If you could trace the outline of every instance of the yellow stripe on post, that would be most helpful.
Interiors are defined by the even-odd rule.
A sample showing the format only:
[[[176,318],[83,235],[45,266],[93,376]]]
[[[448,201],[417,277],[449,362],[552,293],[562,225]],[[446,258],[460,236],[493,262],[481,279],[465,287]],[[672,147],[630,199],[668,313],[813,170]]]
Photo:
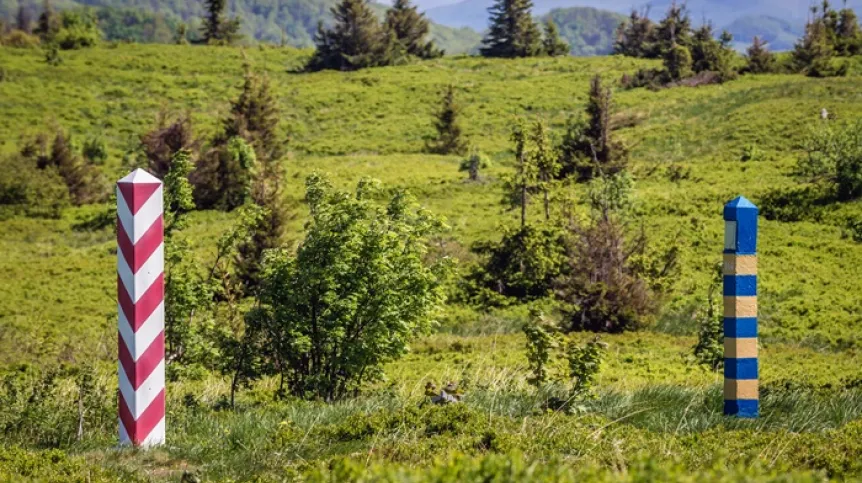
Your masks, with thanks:
[[[725,358],[754,358],[758,357],[758,345],[757,338],[725,338],[724,340]]]
[[[724,296],[724,317],[733,318],[746,318],[757,317],[757,309],[758,305],[756,296]]]
[[[757,255],[741,255],[729,254],[725,253],[723,259],[723,275],[757,275]]]
[[[724,388],[724,396],[725,400],[755,400],[759,399],[759,385],[757,379],[747,380],[725,379]]]

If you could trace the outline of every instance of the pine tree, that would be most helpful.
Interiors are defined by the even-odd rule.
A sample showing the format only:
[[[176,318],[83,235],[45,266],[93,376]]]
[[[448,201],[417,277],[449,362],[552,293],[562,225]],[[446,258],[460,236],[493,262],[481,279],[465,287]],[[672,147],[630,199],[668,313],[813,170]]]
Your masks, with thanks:
[[[691,52],[686,46],[675,44],[664,54],[664,65],[667,75],[671,81],[678,81],[693,76],[693,62]]]
[[[543,121],[540,120],[536,122],[531,138],[534,148],[532,155],[532,163],[535,167],[537,180],[537,188],[542,192],[544,212],[546,221],[550,221],[550,191],[558,176],[560,171],[560,167],[559,158],[554,151],[552,147],[548,136],[547,127]]]
[[[541,37],[538,27],[532,18],[531,10],[532,6],[532,0],[496,0],[495,4],[489,9],[491,25],[487,34],[482,42],[483,46],[480,50],[482,56],[489,57],[504,57],[508,58],[537,56],[542,52]]]
[[[231,45],[241,38],[239,32],[241,25],[238,18],[226,19],[224,14],[227,6],[227,0],[205,0],[206,17],[204,17],[202,26],[203,42],[208,44],[221,45]]]
[[[836,32],[837,42],[836,49],[840,55],[849,56],[862,54],[862,31],[860,31],[859,21],[857,16],[853,9],[847,8],[845,0],[845,6],[839,13],[839,18]]]
[[[808,22],[805,29],[805,35],[795,46],[793,53],[793,61],[797,70],[813,77],[821,77],[835,74],[831,66],[831,60],[834,54],[833,46],[830,44],[826,25],[821,17]]]
[[[570,49],[569,45],[560,37],[557,26],[551,18],[548,18],[545,24],[545,28],[543,44],[545,54],[553,57],[558,56],[566,55],[569,53]]]
[[[277,129],[279,121],[278,107],[270,86],[269,77],[256,75],[246,63],[242,90],[238,98],[232,102],[229,116],[224,122],[224,133],[220,140],[225,141],[233,137],[241,137],[253,146],[258,160],[265,165],[279,160],[284,154],[283,144],[278,135]]]
[[[691,20],[685,4],[680,5],[674,0],[671,5],[665,17],[656,28],[656,45],[659,55],[665,56],[676,46],[691,48],[692,34]]]
[[[441,106],[436,115],[435,127],[437,131],[437,135],[436,139],[428,143],[427,147],[429,151],[439,154],[463,154],[466,150],[467,144],[463,137],[462,130],[459,120],[461,109],[455,98],[455,89],[453,85],[448,85],[444,92]]]
[[[632,57],[643,58],[656,58],[655,39],[655,25],[648,17],[647,12],[641,13],[633,9],[628,20],[621,23],[616,30],[616,40],[614,46],[614,53]]]
[[[394,35],[404,52],[408,55],[426,59],[439,57],[443,55],[443,51],[437,48],[432,41],[426,41],[429,31],[429,22],[425,17],[423,13],[419,13],[416,6],[410,4],[410,0],[396,0],[392,8],[386,12],[385,25],[387,32]]]
[[[187,34],[187,25],[184,23],[179,23],[176,29],[175,36],[174,40],[175,44],[182,45],[188,44]]]
[[[746,71],[755,74],[769,73],[775,71],[775,57],[768,49],[767,42],[763,41],[757,36],[755,36],[752,44],[747,50],[747,58],[748,62]]]
[[[179,151],[187,151],[189,156],[196,156],[200,143],[194,138],[192,121],[190,114],[180,116],[172,122],[168,122],[167,112],[160,112],[157,120],[156,127],[140,137],[140,144],[147,161],[148,170],[159,178],[164,178],[171,169],[172,160]]]
[[[59,15],[54,10],[50,1],[51,0],[44,0],[43,7],[43,11],[38,18],[37,27],[34,31],[35,34],[39,35],[43,42],[52,42],[57,33],[61,27],[61,23]]]
[[[310,71],[326,69],[345,70],[355,70],[368,67],[387,65],[392,62],[392,39],[388,33],[383,30],[366,0],[342,0],[339,4],[332,8],[331,12],[335,22],[333,28],[326,30],[321,22],[318,26],[318,31],[315,37],[316,50],[306,67]]]
[[[32,14],[31,10],[22,3],[19,6],[16,19],[16,25],[17,29],[25,33],[30,34],[32,31]]]
[[[707,22],[694,31],[691,42],[692,69],[695,73],[708,72],[715,72],[720,74],[723,81],[734,77],[735,73],[731,66],[731,60],[734,54],[730,47],[733,36],[726,31],[722,33],[721,40],[717,41],[714,37],[714,32],[711,24]]]

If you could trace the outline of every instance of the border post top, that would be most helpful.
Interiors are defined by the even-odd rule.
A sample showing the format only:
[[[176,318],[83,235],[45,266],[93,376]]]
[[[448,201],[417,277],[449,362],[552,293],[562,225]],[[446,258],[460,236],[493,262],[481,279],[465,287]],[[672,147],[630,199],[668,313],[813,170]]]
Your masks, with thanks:
[[[725,254],[752,255],[756,253],[757,238],[758,208],[742,195],[727,203],[724,207],[725,233]]]
[[[143,169],[138,168],[116,182],[119,184],[157,184],[161,185],[162,181],[157,178]]]

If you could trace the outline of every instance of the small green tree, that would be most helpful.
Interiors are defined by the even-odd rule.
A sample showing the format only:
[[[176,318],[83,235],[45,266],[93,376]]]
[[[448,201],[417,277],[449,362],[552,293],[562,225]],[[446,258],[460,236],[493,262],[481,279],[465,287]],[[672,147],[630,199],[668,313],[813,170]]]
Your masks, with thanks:
[[[195,139],[191,115],[187,113],[179,116],[171,122],[166,111],[161,111],[157,117],[155,127],[140,137],[140,147],[147,161],[147,170],[158,178],[164,178],[170,170],[172,161],[175,155],[182,150],[186,150],[193,161],[199,148],[200,142]]]
[[[424,59],[441,57],[444,52],[436,47],[433,42],[425,40],[429,32],[429,22],[422,13],[418,13],[416,5],[411,5],[410,0],[396,0],[391,9],[387,10],[385,20],[385,28],[389,33],[394,34],[396,40],[406,54]]]
[[[32,32],[39,36],[44,43],[53,43],[55,35],[58,33],[62,25],[60,17],[54,10],[50,0],[44,0],[43,5],[43,10],[38,19],[36,29]]]
[[[355,194],[337,192],[321,177],[313,174],[307,181],[307,198],[311,217],[305,239],[294,257],[283,251],[273,253],[267,263],[258,306],[246,315],[248,336],[268,339],[266,358],[274,372],[283,375],[287,389],[298,397],[335,400],[357,391],[365,384],[383,378],[383,364],[402,357],[411,339],[427,330],[434,312],[443,301],[443,287],[448,265],[445,260],[428,265],[425,261],[426,239],[442,225],[404,193],[397,193],[384,209],[372,201],[378,190],[375,183],[367,180],[360,182]]]
[[[278,134],[279,122],[279,112],[276,100],[268,77],[264,75],[257,75],[246,63],[243,83],[240,94],[231,104],[229,116],[223,121],[224,130],[215,143],[222,143],[234,137],[240,137],[244,139],[254,148],[257,160],[266,165],[276,162],[285,154],[284,143]]]
[[[553,57],[566,55],[569,53],[570,49],[569,45],[561,38],[557,26],[551,18],[548,18],[545,24],[543,47],[545,54]]]
[[[664,55],[663,60],[665,72],[670,80],[677,81],[693,76],[693,60],[690,50],[686,46],[679,44],[674,44],[668,49]]]
[[[240,207],[250,199],[259,167],[254,150],[242,137],[232,137],[224,144],[220,144],[212,147],[198,160],[196,168],[189,178],[193,185],[196,205],[202,209],[219,209],[229,211]]]
[[[582,400],[592,396],[591,392],[598,374],[601,368],[601,364],[606,345],[599,340],[598,335],[592,340],[581,346],[571,339],[566,346],[566,358],[568,362],[569,370],[569,374],[572,384],[572,399],[578,399]]]
[[[85,48],[94,46],[102,39],[102,34],[97,25],[97,21],[94,15],[88,12],[73,12],[65,11],[60,16],[60,21],[61,27],[54,35],[52,41],[58,45],[60,49],[67,50]]]
[[[489,168],[491,165],[490,161],[487,156],[484,155],[478,151],[474,151],[465,159],[459,164],[459,171],[467,172],[470,181],[475,182],[480,181],[480,170]]]
[[[775,57],[768,49],[767,42],[761,40],[759,36],[755,36],[751,45],[747,50],[747,64],[746,71],[753,74],[761,74],[774,72],[776,68]]]
[[[690,16],[685,4],[678,4],[676,0],[673,0],[665,16],[655,29],[655,46],[658,56],[665,57],[677,46],[681,46],[688,49],[691,45],[693,35]]]
[[[549,380],[549,367],[551,360],[552,352],[557,348],[558,344],[555,335],[555,329],[546,322],[542,314],[532,314],[530,321],[525,324],[522,329],[526,337],[526,345],[527,357],[529,368],[531,374],[527,382],[539,388]]]
[[[693,350],[696,360],[701,364],[715,371],[723,367],[724,357],[724,337],[723,314],[714,298],[716,290],[720,287],[722,279],[722,265],[718,264],[708,291],[706,312],[699,314],[698,341]]]
[[[427,149],[431,152],[439,154],[464,154],[467,147],[467,142],[463,138],[462,130],[459,119],[461,112],[461,105],[456,101],[455,94],[455,87],[450,84],[445,89],[442,98],[441,106],[436,114],[435,128],[437,132],[437,138],[427,144]]]
[[[508,57],[506,58],[538,56],[542,53],[542,41],[540,31],[531,14],[532,6],[532,0],[495,0],[494,5],[489,8],[490,18],[490,27],[482,42],[481,55],[487,57]]]
[[[536,168],[536,189],[542,192],[544,212],[546,221],[550,221],[551,216],[550,207],[550,193],[555,183],[560,171],[559,157],[552,147],[548,135],[546,124],[541,120],[536,122],[531,138],[534,146],[531,163]]]
[[[514,145],[514,154],[516,162],[516,170],[514,174],[506,178],[504,182],[504,204],[510,208],[520,208],[520,225],[523,229],[527,224],[527,209],[531,192],[535,190],[538,174],[534,158],[529,151],[528,144],[528,134],[526,126],[523,121],[518,119],[512,128],[511,139]]]

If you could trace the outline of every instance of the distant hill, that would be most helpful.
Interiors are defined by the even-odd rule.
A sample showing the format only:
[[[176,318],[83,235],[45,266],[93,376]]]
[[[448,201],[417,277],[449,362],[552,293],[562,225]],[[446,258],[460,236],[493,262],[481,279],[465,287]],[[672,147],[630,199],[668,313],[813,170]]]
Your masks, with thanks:
[[[797,22],[793,22],[769,16],[749,16],[740,18],[725,27],[729,31],[733,34],[735,43],[740,47],[749,45],[756,35],[769,43],[770,49],[778,51],[792,49],[797,40],[804,34],[804,24]]]
[[[184,22],[189,25],[189,32],[195,36],[199,30],[200,18],[204,12],[204,3],[199,0],[56,0],[52,3],[59,9],[79,8],[86,7],[94,9],[108,40],[132,40],[138,42],[171,42],[178,24]],[[298,47],[308,47],[313,45],[313,38],[319,20],[326,22],[332,20],[329,11],[336,0],[228,0],[228,15],[242,17],[242,33],[249,39],[278,44],[283,40],[288,45]],[[433,25],[432,38],[449,53],[467,52],[475,48],[481,39],[480,33],[467,29]],[[14,23],[19,7],[19,0],[0,0],[0,17],[8,23]],[[34,22],[42,10],[41,1],[22,1]],[[381,14],[387,7],[379,4],[377,10]]]
[[[614,34],[617,27],[625,18],[622,14],[586,7],[574,7],[570,8],[555,9],[541,17],[542,23],[548,18],[552,19],[559,28],[561,36],[569,43],[572,55],[582,56],[605,55],[613,52]]]

